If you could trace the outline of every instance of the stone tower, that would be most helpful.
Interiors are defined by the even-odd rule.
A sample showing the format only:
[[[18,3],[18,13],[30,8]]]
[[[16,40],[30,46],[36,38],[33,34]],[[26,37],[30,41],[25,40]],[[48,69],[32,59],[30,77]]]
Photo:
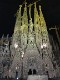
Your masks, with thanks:
[[[12,64],[10,68],[11,70],[9,74],[10,78],[11,76],[14,77],[16,76],[16,70],[18,74],[19,79],[21,77],[26,78],[27,78],[27,77],[29,73],[30,70],[32,75],[33,73],[34,75],[34,69],[36,73],[38,75],[47,75],[51,78],[55,76],[56,77],[59,73],[58,66],[57,69],[54,69],[53,64],[52,53],[53,55],[52,50],[52,48],[49,41],[48,31],[47,30],[46,23],[43,16],[41,9],[41,7],[39,4],[39,11],[37,10],[36,3],[34,3],[34,23],[32,20],[31,12],[32,8],[30,7],[33,5],[29,5],[29,14],[28,16],[27,13],[27,5],[25,2],[25,5],[23,13],[22,14],[24,15],[21,15],[22,6],[20,4],[19,12],[18,10],[18,15],[17,17],[14,31],[13,36],[12,46],[13,50],[12,51],[12,55],[14,56]],[[29,15],[29,19],[28,18]]]

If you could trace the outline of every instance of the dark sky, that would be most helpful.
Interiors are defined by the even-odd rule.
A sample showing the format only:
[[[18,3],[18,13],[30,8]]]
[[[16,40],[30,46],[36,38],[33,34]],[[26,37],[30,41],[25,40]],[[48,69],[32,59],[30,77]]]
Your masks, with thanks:
[[[0,0],[0,38],[4,32],[5,37],[8,33],[10,35],[10,37],[13,33],[15,22],[16,19],[15,14],[18,8],[19,8],[19,4],[21,4],[25,1],[23,0]],[[47,24],[48,29],[50,27],[54,27],[55,25],[59,25],[56,27],[59,27],[60,25],[60,0],[42,0],[40,1],[36,4],[41,4],[42,6],[42,10]],[[37,0],[27,0],[28,4],[33,2]],[[50,32],[53,34],[56,32],[53,30]]]

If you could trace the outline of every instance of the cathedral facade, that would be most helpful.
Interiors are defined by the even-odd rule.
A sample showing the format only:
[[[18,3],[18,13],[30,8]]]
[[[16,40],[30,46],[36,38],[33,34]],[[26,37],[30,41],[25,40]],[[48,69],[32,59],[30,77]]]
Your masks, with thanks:
[[[52,47],[50,43],[47,29],[46,23],[43,16],[40,4],[39,7],[39,11],[37,10],[36,3],[34,3],[34,19],[32,20],[31,12],[32,8],[30,7],[33,5],[29,5],[28,7],[30,8],[27,10],[27,4],[25,3],[23,14],[21,11],[22,11],[22,5],[20,5],[17,17],[15,26],[14,31],[12,38],[10,38],[9,40],[8,35],[6,39],[2,37],[2,39],[0,41],[1,41],[0,50],[0,58],[1,56],[0,61],[1,65],[0,66],[1,67],[0,70],[1,78],[2,76],[4,77],[6,76],[14,78],[16,77],[21,78],[27,78],[29,74],[44,75],[48,75],[50,79],[51,78],[56,77],[60,77],[59,70],[59,68],[57,64],[56,65],[56,60],[55,62],[53,61],[54,55],[52,49]],[[27,16],[27,11],[30,11],[28,13],[30,14],[28,15]],[[53,64],[55,63],[55,68]],[[22,14],[24,15],[21,15]]]

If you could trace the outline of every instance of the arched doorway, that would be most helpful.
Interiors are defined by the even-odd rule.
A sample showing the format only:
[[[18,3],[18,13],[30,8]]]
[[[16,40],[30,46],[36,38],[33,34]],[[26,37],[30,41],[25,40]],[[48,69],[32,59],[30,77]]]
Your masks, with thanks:
[[[33,69],[33,75],[36,75],[36,69]]]
[[[36,75],[36,69],[29,69],[28,74],[29,75]]]
[[[28,74],[28,75],[32,75],[32,69],[29,69]]]

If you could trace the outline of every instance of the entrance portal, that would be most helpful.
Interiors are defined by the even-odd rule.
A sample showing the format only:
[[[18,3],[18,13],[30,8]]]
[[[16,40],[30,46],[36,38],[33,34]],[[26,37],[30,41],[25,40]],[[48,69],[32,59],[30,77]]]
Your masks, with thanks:
[[[29,69],[28,75],[32,75],[36,74],[36,69],[31,70],[33,69]]]
[[[29,69],[28,75],[32,75],[32,71],[33,70]]]
[[[33,75],[36,74],[36,70],[34,68],[33,71]]]

